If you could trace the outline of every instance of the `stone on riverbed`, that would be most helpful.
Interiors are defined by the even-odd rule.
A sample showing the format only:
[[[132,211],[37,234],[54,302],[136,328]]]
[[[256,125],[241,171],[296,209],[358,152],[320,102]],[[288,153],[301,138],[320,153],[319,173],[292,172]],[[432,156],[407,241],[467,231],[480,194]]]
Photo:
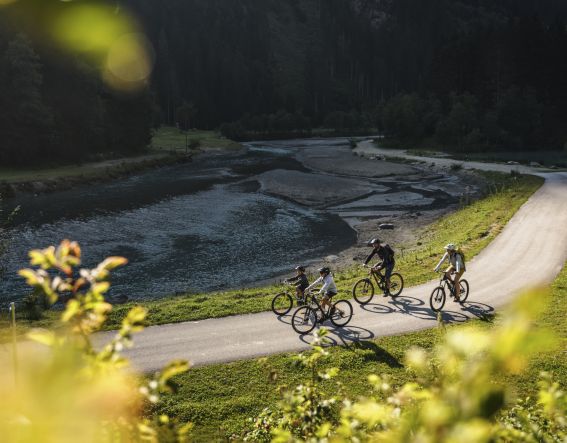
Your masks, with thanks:
[[[393,230],[395,228],[394,224],[390,223],[383,223],[379,225],[379,229],[384,230]]]

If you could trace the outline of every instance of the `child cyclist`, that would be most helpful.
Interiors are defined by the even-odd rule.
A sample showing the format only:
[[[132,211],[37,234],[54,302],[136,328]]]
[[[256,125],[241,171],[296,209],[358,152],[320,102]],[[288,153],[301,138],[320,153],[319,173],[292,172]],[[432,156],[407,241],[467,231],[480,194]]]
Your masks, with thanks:
[[[305,290],[309,287],[309,283],[307,277],[305,273],[305,266],[297,266],[294,268],[296,272],[296,276],[284,280],[285,283],[291,283],[295,284],[297,298],[303,298]]]
[[[449,281],[453,283],[453,294],[456,301],[459,301],[460,286],[459,285],[461,277],[466,270],[464,255],[462,251],[453,244],[447,244],[444,249],[447,250],[434,270],[437,273],[445,261],[448,260],[449,266],[445,271],[445,276]],[[451,278],[451,274],[455,274],[454,280]]]
[[[316,286],[322,284],[319,293],[323,296],[321,300],[321,306],[323,309],[326,305],[330,310],[331,306],[331,298],[336,295],[337,295],[338,291],[332,275],[330,269],[327,267],[323,267],[318,270],[321,276],[309,286],[306,290],[307,293]],[[339,311],[342,316],[343,312]]]

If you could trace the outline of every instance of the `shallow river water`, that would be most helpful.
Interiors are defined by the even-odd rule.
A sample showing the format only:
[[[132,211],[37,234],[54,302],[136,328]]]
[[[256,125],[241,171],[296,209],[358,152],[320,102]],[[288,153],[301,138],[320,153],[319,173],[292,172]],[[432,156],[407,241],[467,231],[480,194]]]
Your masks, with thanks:
[[[21,209],[11,232],[13,239],[5,261],[6,272],[0,283],[0,302],[20,299],[26,292],[26,287],[15,271],[27,264],[27,251],[34,248],[42,248],[67,238],[79,241],[83,249],[85,266],[93,266],[108,255],[120,255],[129,258],[129,264],[114,274],[111,296],[125,296],[134,300],[160,297],[178,292],[196,292],[248,285],[287,272],[297,263],[335,253],[352,245],[356,240],[356,233],[344,219],[339,211],[313,209],[273,195],[260,192],[255,176],[276,169],[309,172],[294,156],[293,143],[252,144],[246,153],[211,156],[186,164],[154,170],[129,178],[104,184],[79,187],[68,191],[35,196],[25,195],[9,201],[9,206],[20,205]],[[300,141],[305,150],[312,144],[321,147],[322,141]],[[325,142],[329,147],[345,145],[346,139]]]

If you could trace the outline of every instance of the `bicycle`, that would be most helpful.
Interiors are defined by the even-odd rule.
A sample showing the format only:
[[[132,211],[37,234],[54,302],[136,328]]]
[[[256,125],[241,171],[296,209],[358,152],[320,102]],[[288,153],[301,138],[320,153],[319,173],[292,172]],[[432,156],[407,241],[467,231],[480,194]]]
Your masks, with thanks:
[[[295,292],[292,296],[289,291],[286,287],[282,292],[276,294],[272,300],[271,306],[274,313],[279,316],[283,316],[289,313],[289,312],[293,307],[295,299],[297,306],[302,306],[306,304],[306,297],[305,293],[301,298]],[[289,286],[295,286],[288,283],[285,284]]]
[[[292,326],[295,331],[300,334],[307,334],[313,330],[318,323],[322,323],[328,319],[336,327],[345,327],[350,321],[353,314],[353,309],[351,303],[346,300],[339,300],[334,303],[326,310],[318,301],[316,295],[311,295],[310,304],[298,308],[293,315],[292,320]]]
[[[446,289],[448,290],[451,297],[457,302],[461,304],[467,300],[470,288],[467,280],[463,279],[459,280],[460,291],[458,299],[454,296],[454,285],[447,277],[443,271],[440,281],[439,286],[432,291],[430,298],[430,306],[433,311],[438,313],[444,307],[446,300]]]
[[[390,283],[389,294],[386,293],[386,279],[380,268],[380,270],[375,270],[374,268],[370,268],[368,277],[358,280],[353,287],[352,293],[355,300],[362,305],[368,304],[374,296],[375,292],[374,285],[372,282],[372,277],[380,290],[384,292],[384,296],[390,295],[393,298],[399,297],[404,287],[404,281],[402,275],[398,273],[393,273],[390,278]]]

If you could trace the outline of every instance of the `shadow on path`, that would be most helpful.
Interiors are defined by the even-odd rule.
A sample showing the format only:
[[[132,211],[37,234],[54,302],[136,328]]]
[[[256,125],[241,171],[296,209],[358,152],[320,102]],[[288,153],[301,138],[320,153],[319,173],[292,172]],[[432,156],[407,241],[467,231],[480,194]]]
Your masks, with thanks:
[[[493,322],[495,309],[491,306],[484,303],[478,302],[464,302],[462,306],[462,310],[471,314],[481,320],[488,322]]]

